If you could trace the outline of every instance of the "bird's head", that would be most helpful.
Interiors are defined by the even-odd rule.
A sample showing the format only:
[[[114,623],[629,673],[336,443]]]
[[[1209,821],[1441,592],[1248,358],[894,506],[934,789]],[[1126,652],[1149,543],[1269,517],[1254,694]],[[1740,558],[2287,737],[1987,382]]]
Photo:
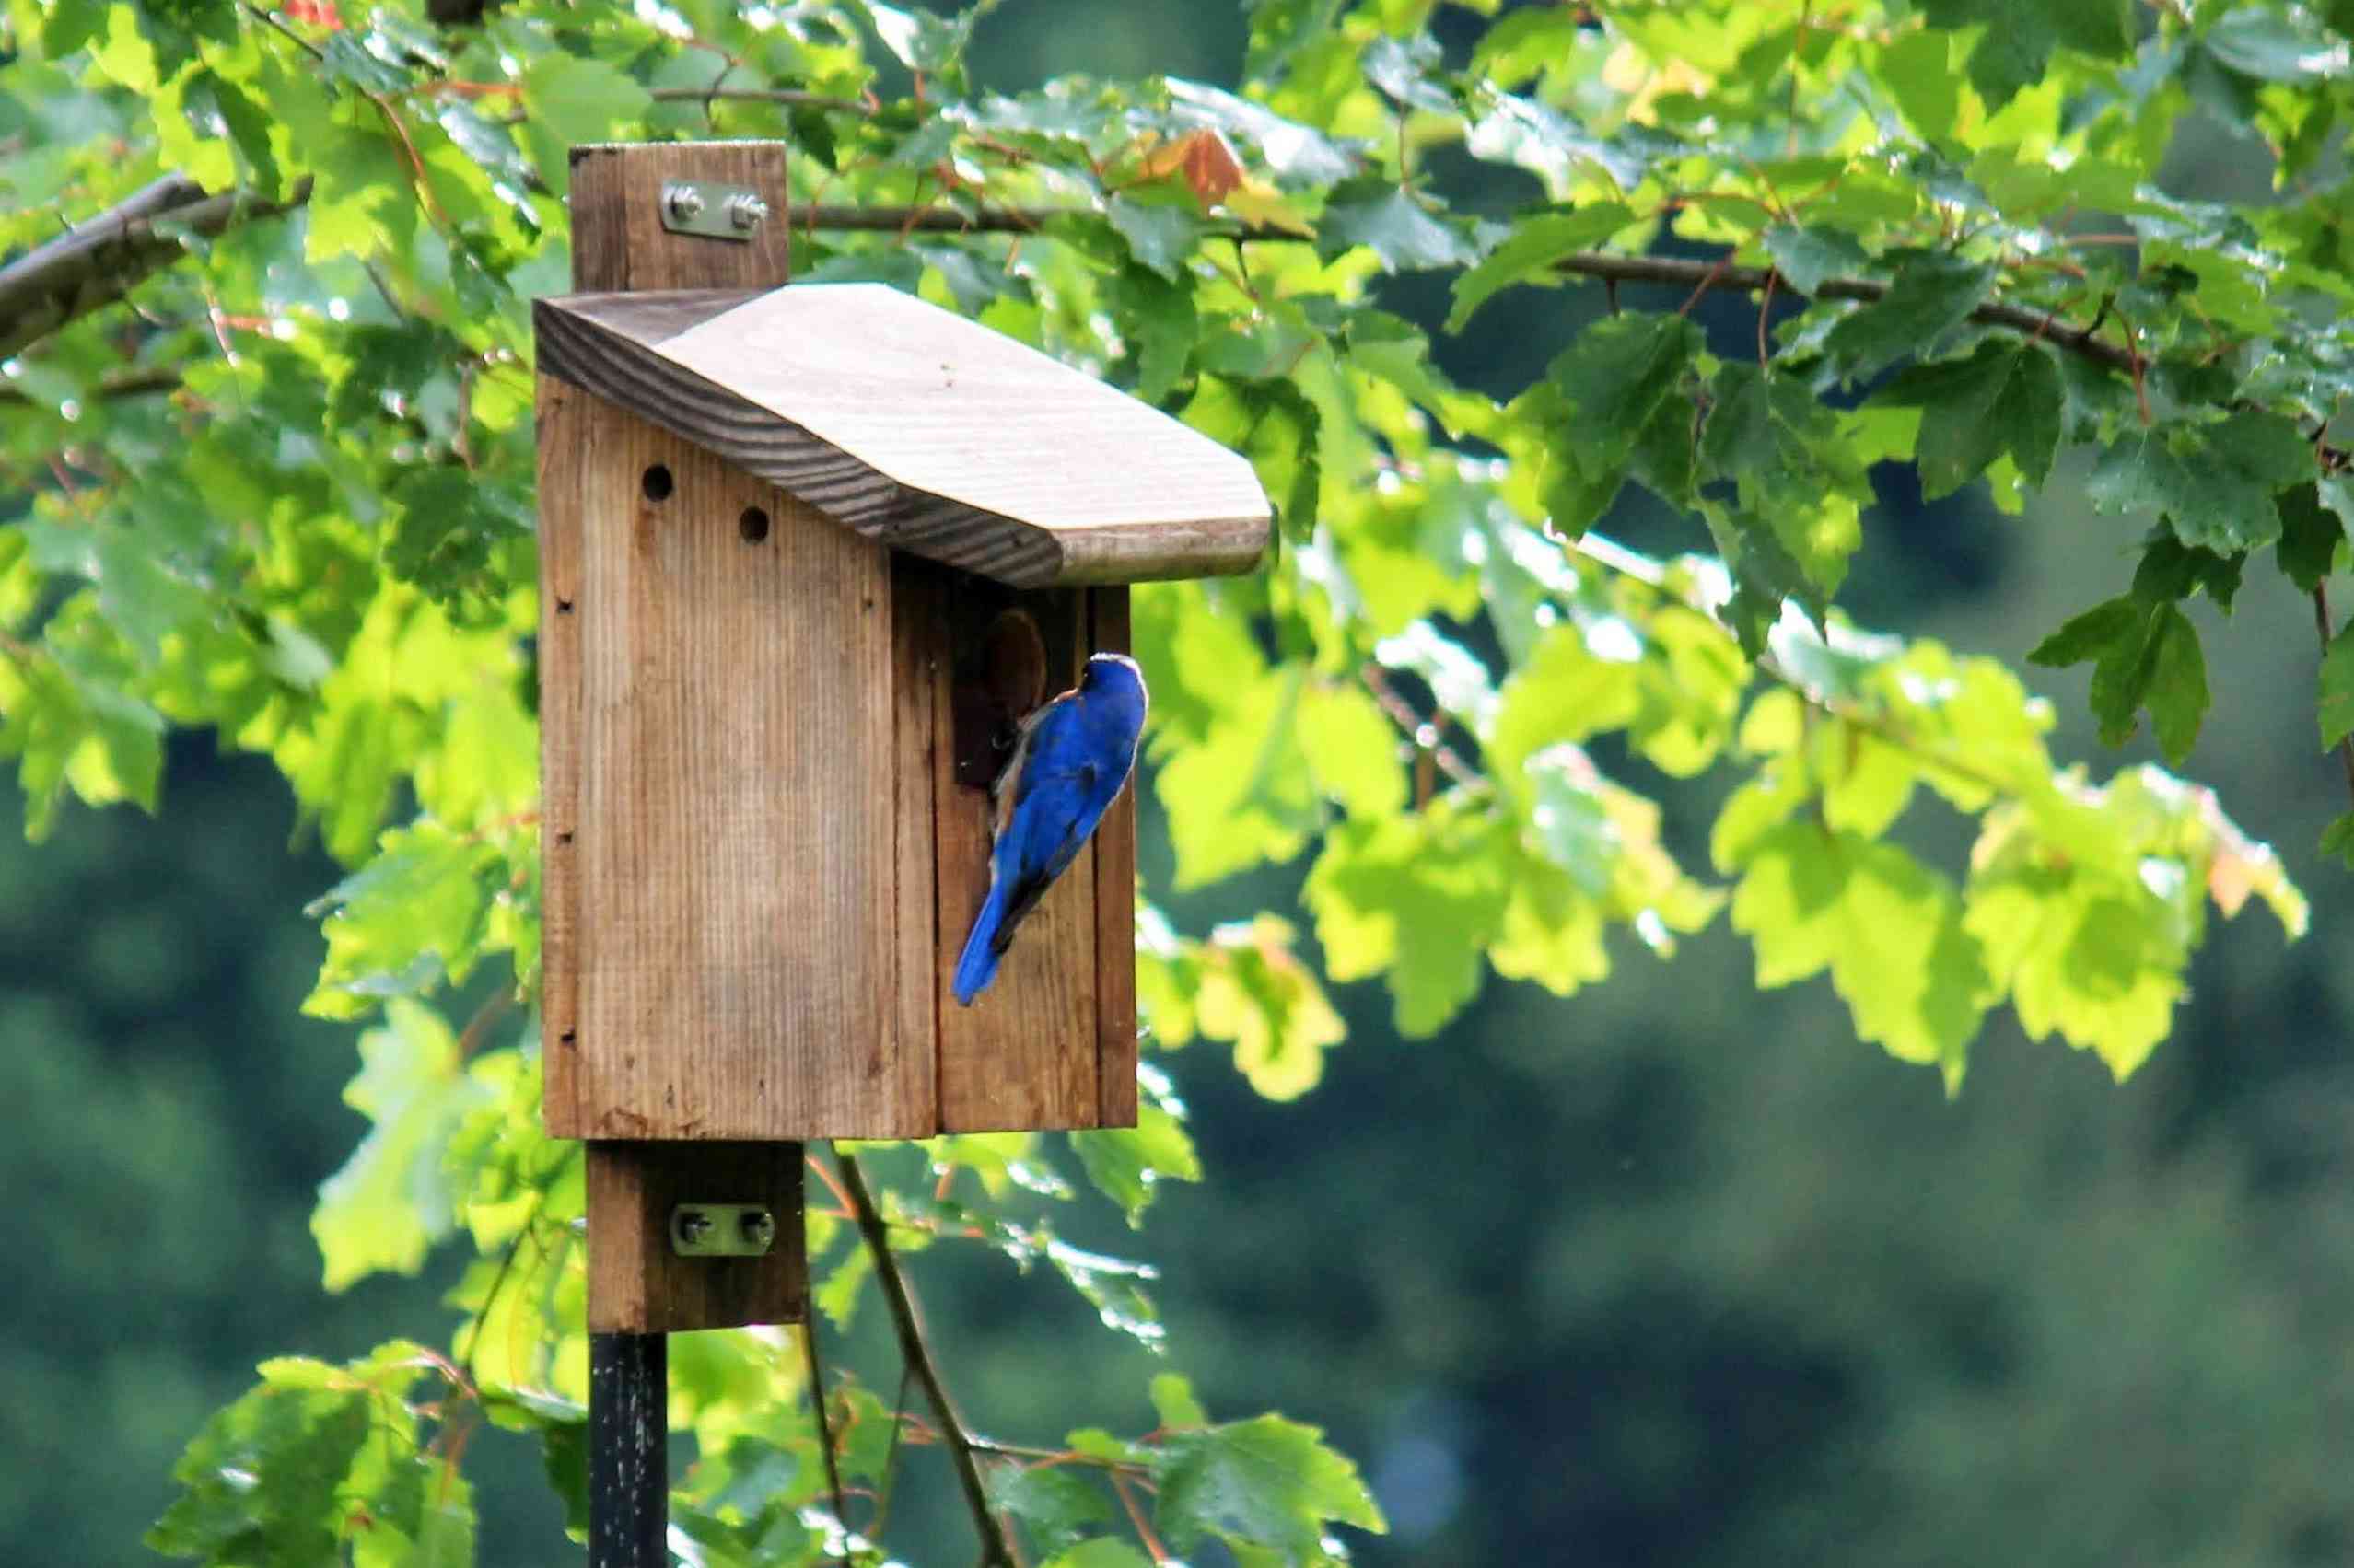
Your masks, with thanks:
[[[1133,703],[1140,713],[1147,701],[1147,692],[1141,671],[1135,660],[1124,655],[1110,653],[1096,653],[1089,658],[1081,677],[1080,692],[1089,697],[1104,696],[1122,703]]]

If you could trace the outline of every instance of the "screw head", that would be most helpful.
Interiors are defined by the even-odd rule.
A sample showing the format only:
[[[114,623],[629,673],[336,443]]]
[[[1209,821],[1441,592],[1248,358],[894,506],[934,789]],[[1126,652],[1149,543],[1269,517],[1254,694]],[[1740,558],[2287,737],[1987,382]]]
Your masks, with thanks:
[[[691,185],[673,185],[665,191],[664,199],[672,215],[680,221],[690,221],[700,215],[704,209],[704,199],[701,192]]]
[[[766,1210],[746,1212],[740,1218],[740,1227],[742,1239],[747,1243],[764,1251],[775,1241],[775,1226],[773,1217]]]
[[[680,1240],[685,1245],[693,1245],[702,1241],[714,1227],[710,1217],[699,1211],[686,1211],[679,1214],[675,1223]]]
[[[761,197],[749,193],[740,193],[729,197],[726,206],[726,213],[732,226],[741,232],[757,228],[769,215],[768,204]]]

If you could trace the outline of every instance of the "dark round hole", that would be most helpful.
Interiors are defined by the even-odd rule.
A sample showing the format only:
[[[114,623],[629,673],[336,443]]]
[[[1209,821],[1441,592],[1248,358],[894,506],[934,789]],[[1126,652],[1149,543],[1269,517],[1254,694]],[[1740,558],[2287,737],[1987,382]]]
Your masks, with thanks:
[[[740,534],[746,542],[761,543],[767,538],[770,528],[770,517],[764,509],[755,506],[744,509],[740,517]]]
[[[642,491],[647,501],[658,503],[667,500],[673,492],[674,484],[672,476],[666,465],[658,463],[648,467],[642,476]]]

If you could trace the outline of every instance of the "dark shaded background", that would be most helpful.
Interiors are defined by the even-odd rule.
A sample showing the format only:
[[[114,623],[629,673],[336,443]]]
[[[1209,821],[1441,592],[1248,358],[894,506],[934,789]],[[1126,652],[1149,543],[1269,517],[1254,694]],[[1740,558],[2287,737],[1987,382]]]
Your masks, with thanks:
[[[1667,968],[1626,943],[1613,981],[1569,1003],[1501,981],[1438,1040],[1398,1042],[1378,986],[1339,991],[1352,1030],[1322,1087],[1294,1106],[1264,1103],[1205,1045],[1165,1059],[1192,1105],[1211,1181],[1168,1194],[1141,1245],[1104,1214],[1072,1215],[1074,1237],[1157,1258],[1176,1358],[1219,1416],[1275,1408],[1321,1424],[1364,1465],[1395,1530],[1359,1548],[1365,1563],[2322,1564],[2354,1558],[2354,1254],[2344,879],[2310,853],[2343,791],[2313,735],[2310,611],[2266,565],[2229,624],[2202,613],[2217,703],[2190,769],[2283,853],[2315,900],[2314,935],[2292,948],[2260,912],[2214,933],[2174,1039],[2124,1088],[2092,1060],[1997,1022],[1950,1104],[1934,1075],[1859,1045],[1825,983],[1760,995],[1723,921]],[[300,1018],[320,945],[299,908],[336,877],[316,852],[288,849],[292,807],[269,768],[185,739],[173,747],[163,819],[69,810],[52,843],[29,850],[8,799],[0,832],[0,1254],[15,1261],[0,1330],[0,1561],[122,1562],[168,1497],[179,1445],[272,1353],[355,1354],[396,1331],[437,1339],[451,1319],[436,1303],[458,1260],[326,1298],[305,1224],[312,1191],[363,1131],[336,1097],[354,1069],[353,1031]],[[1888,469],[1847,600],[1859,617],[2010,658],[2129,575],[2133,528],[2089,515],[2065,464],[2045,504],[2013,520],[1970,494],[1924,508],[1909,475]],[[1066,1291],[942,1249],[915,1265],[962,1403],[983,1428],[1031,1441],[1091,1420],[1141,1429],[1152,1358],[1098,1330]],[[1227,7],[1009,0],[981,29],[977,76],[1013,88],[1066,70],[1234,77],[1241,28]],[[1440,350],[1452,375],[1495,391],[1522,385],[1599,300],[1521,292]],[[486,1563],[559,1561],[530,1450],[486,1434],[478,1446]],[[2171,183],[2199,194],[2253,196],[2262,159],[2214,130],[2179,148]],[[1170,905],[1186,929],[1292,900],[1304,863]],[[1715,798],[1620,761],[1619,776],[1667,797],[1673,842],[1697,865]],[[917,1562],[969,1561],[964,1525],[945,1506],[917,1516],[902,1554]],[[2092,744],[2080,678],[2034,672],[2062,714],[2061,750],[2114,767]],[[1697,528],[1632,513],[1611,530],[1655,550],[1699,546]],[[1718,298],[1702,314],[1729,353],[1752,340],[1748,303]],[[1435,324],[1440,287],[1405,280],[1387,303]],[[1929,817],[1920,841],[1957,863],[1958,820]],[[1529,195],[1512,174],[1477,171],[1498,209]],[[1167,847],[1148,816],[1147,867],[1166,873]]]

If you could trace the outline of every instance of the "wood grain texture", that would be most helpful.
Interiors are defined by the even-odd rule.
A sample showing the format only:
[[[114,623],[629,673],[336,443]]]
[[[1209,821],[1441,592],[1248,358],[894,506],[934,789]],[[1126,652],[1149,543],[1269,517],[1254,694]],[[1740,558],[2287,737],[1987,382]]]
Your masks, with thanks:
[[[653,1333],[804,1320],[807,1307],[805,1235],[802,1220],[803,1147],[790,1142],[717,1142],[691,1143],[592,1142],[588,1148],[588,1327],[591,1332]],[[681,1257],[672,1249],[670,1218],[678,1205],[704,1203],[765,1204],[777,1223],[770,1253],[755,1258]]]
[[[936,871],[940,936],[936,969],[940,1127],[949,1132],[1096,1126],[1101,1115],[1097,1068],[1095,849],[1091,842],[1021,923],[993,984],[970,1008],[958,1005],[948,988],[956,959],[988,889],[992,815],[986,789],[960,785],[955,779],[952,704],[943,689],[935,699]],[[1029,610],[1044,638],[1051,693],[1071,688],[1087,654],[1084,592],[1065,589],[1014,595],[966,577],[951,587],[943,662],[950,683],[959,678],[959,661],[972,658],[998,611],[1010,602]]]
[[[1270,543],[1270,509],[1248,461],[1172,418],[1014,340],[880,285],[805,285],[748,298],[711,290],[687,297],[585,294],[535,302],[542,368],[644,414],[803,497],[856,532],[1016,587],[1188,577],[1251,571]]]
[[[1105,815],[1095,835],[1093,852],[1095,875],[1097,1062],[1100,1126],[1134,1127],[1137,1115],[1137,1051],[1136,981],[1136,778],[1132,774],[1128,786]],[[1132,652],[1128,590],[1124,587],[1098,587],[1088,591],[1091,652]]]
[[[891,558],[892,626],[891,705],[893,710],[895,755],[891,791],[893,799],[895,885],[888,901],[896,935],[894,957],[895,1043],[901,1071],[914,1076],[899,1086],[908,1101],[922,1103],[919,1120],[929,1132],[939,1131],[938,1045],[942,989],[942,944],[947,941],[936,889],[937,780],[943,764],[938,761],[936,706],[947,681],[949,598],[952,575],[947,569],[896,552]]]
[[[573,225],[573,286],[579,291],[607,291],[775,287],[789,278],[786,145],[780,142],[740,141],[653,144],[590,144],[572,148],[568,201]],[[671,234],[660,226],[659,193],[664,181],[674,179],[732,184],[758,190],[773,215],[747,241]]]
[[[578,1100],[579,873],[577,834],[580,791],[580,648],[577,610],[581,572],[582,488],[589,472],[588,395],[542,374],[536,380],[536,426],[540,530],[541,615],[538,651],[542,767],[542,1029],[543,1069],[543,1118],[549,1135],[569,1139],[585,1135]]]
[[[590,483],[577,610],[581,653],[577,976],[580,1121],[590,1137],[712,1139],[920,1135],[931,1130],[929,1042],[896,1035],[895,799],[886,787],[900,757],[893,709],[883,686],[892,667],[891,556],[682,439],[591,398]],[[768,514],[766,537],[748,542],[740,520],[753,506]],[[645,474],[658,467],[670,476],[668,498],[649,500]]]

